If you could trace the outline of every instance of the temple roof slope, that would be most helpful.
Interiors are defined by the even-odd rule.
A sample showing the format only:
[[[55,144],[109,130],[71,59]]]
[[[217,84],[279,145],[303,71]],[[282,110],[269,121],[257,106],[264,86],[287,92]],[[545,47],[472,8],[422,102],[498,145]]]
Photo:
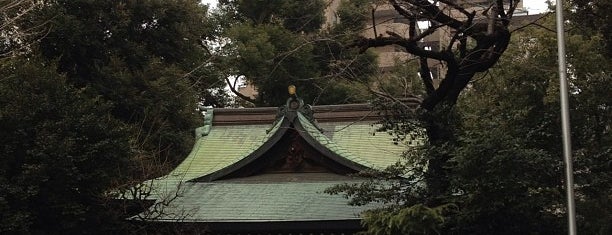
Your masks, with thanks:
[[[226,180],[205,183],[199,182],[189,182],[184,185],[184,193],[171,204],[164,212],[167,216],[161,218],[161,220],[171,221],[179,219],[186,222],[251,222],[308,221],[353,220],[359,218],[359,213],[366,209],[372,209],[379,205],[374,204],[360,207],[347,205],[347,199],[340,195],[332,195],[324,193],[326,189],[340,183],[358,182],[358,180],[347,177],[343,179],[333,177],[331,174],[321,173],[315,173],[321,179],[301,181],[293,176],[285,174],[274,175],[277,179],[263,179],[238,181]]]
[[[377,131],[380,126],[376,123],[380,118],[367,104],[333,105],[310,107],[294,96],[289,98],[286,105],[278,108],[212,109],[206,112],[205,125],[196,130],[196,141],[192,151],[182,163],[167,175],[152,181],[157,199],[162,200],[169,195],[177,195],[164,209],[163,214],[157,214],[152,221],[170,221],[218,223],[302,222],[325,221],[335,225],[339,221],[350,222],[357,227],[361,211],[382,206],[374,204],[358,207],[348,205],[348,200],[341,195],[332,195],[324,193],[327,188],[341,183],[362,182],[366,180],[352,175],[363,170],[381,170],[397,162],[407,147],[421,145],[424,139],[416,139],[399,143],[393,141],[393,137],[386,133]]]
[[[169,174],[168,178],[188,181],[212,174],[247,158],[261,148],[266,148],[265,144],[272,145],[279,139],[290,124],[294,123],[300,131],[298,132],[312,145],[316,145],[328,154],[337,156],[337,160],[350,164],[357,170],[363,170],[368,168],[381,170],[397,162],[400,155],[410,146],[422,145],[423,139],[416,139],[401,143],[394,143],[392,136],[383,132],[377,132],[379,127],[376,123],[378,117],[367,104],[354,104],[350,105],[334,105],[318,106],[312,109],[323,111],[319,113],[315,113],[314,117],[321,117],[314,123],[298,111],[295,119],[282,125],[287,117],[283,116],[274,120],[276,108],[220,109],[215,109],[214,114],[222,117],[214,117],[211,130],[207,135],[198,138],[191,153],[178,167]],[[259,124],[265,120],[270,124]]]

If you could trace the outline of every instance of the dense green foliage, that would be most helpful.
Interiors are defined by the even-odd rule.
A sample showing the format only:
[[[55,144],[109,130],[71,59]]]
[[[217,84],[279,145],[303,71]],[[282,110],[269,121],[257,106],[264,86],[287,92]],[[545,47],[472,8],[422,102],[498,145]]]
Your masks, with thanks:
[[[515,233],[537,232],[541,234],[558,233],[566,229],[565,199],[564,180],[561,144],[559,101],[556,40],[554,34],[540,29],[532,29],[515,35],[515,43],[523,46],[512,49],[490,75],[475,83],[473,89],[469,90],[459,108],[464,115],[463,126],[452,167],[458,175],[456,184],[460,191],[471,192],[470,196],[458,202],[468,205],[462,210],[459,223],[480,224],[480,227],[471,228],[466,231],[497,232],[501,229]],[[611,151],[612,101],[609,96],[612,90],[607,84],[611,81],[612,61],[606,55],[602,34],[584,35],[573,29],[567,37],[567,44],[573,150],[579,231],[589,234],[607,234],[611,232],[607,222],[611,219],[608,206],[611,201],[612,172],[610,167]],[[479,216],[464,216],[477,211]],[[486,197],[492,203],[481,203]],[[551,18],[545,23],[552,27]]]
[[[367,234],[375,235],[398,234],[419,234],[440,233],[439,226],[445,219],[442,215],[446,211],[454,209],[452,205],[440,206],[435,208],[431,208],[421,204],[416,204],[409,207],[398,208],[395,210],[375,210],[366,212],[363,216],[363,223],[368,225],[368,229]]]
[[[606,57],[612,57],[612,30],[609,26],[612,12],[612,2],[605,0],[570,0],[568,6],[570,7],[571,11],[569,18],[572,23],[573,30],[577,33],[584,35],[600,34],[603,38],[603,42]]]
[[[256,98],[242,97],[259,106],[275,106],[285,103],[287,85],[297,85],[299,95],[309,104],[332,104],[365,101],[366,88],[358,82],[365,80],[374,72],[375,65],[373,56],[368,54],[359,56],[345,49],[343,43],[350,37],[341,37],[338,30],[321,29],[325,4],[322,0],[302,1],[288,0],[286,1],[221,1],[219,17],[228,22],[223,34],[230,40],[221,51],[227,60],[220,62],[220,66],[226,68],[227,74],[244,80],[257,88],[258,94]]]
[[[89,87],[88,94],[92,96],[99,96],[111,102],[113,116],[129,124],[133,132],[133,141],[141,146],[142,150],[157,155],[174,163],[178,163],[188,152],[191,146],[191,131],[196,125],[195,111],[197,98],[207,97],[205,87],[212,89],[222,84],[211,78],[197,68],[209,57],[200,45],[201,38],[207,34],[206,9],[195,0],[175,1],[150,0],[141,2],[129,1],[65,1],[59,0],[39,13],[45,21],[52,14],[52,29],[40,43],[41,53],[50,60],[57,60],[58,72],[67,74],[68,82],[78,87]]]
[[[236,17],[243,21],[247,21],[256,24],[269,24],[279,20],[282,27],[292,32],[316,32],[324,22],[323,11],[326,6],[325,1],[317,0],[304,1],[284,0],[273,1],[259,0],[220,0],[220,4],[232,10]],[[225,12],[231,14],[233,12]]]
[[[4,57],[0,65],[0,134],[1,141],[0,172],[0,233],[102,234],[125,232],[127,228],[123,208],[116,208],[111,196],[135,184],[160,175],[187,156],[193,142],[193,129],[199,122],[196,106],[199,102],[205,104],[224,105],[223,83],[207,62],[210,58],[201,41],[214,35],[207,14],[207,8],[196,0],[99,1],[77,0],[45,1],[44,6],[31,11],[14,24],[25,29],[41,25],[45,26],[45,37],[35,43],[27,42],[32,53]],[[17,40],[13,35],[1,34],[2,41]]]
[[[325,2],[320,0],[306,1],[221,1],[220,11],[212,19],[198,0],[147,0],[143,1],[79,0],[52,0],[32,8],[13,8],[0,16],[5,22],[0,29],[0,207],[0,233],[75,234],[126,232],[121,210],[111,209],[108,196],[147,178],[154,177],[186,156],[192,142],[192,129],[199,124],[195,104],[227,106],[226,97],[222,90],[230,76],[243,78],[258,88],[259,94],[253,102],[257,105],[278,105],[285,102],[287,84],[297,85],[299,94],[309,104],[332,104],[364,101],[376,65],[374,57],[366,51],[359,55],[345,46],[359,35],[369,15],[369,0],[344,1],[336,13],[339,22],[322,27]],[[399,111],[385,126],[401,142],[406,135],[417,134],[432,137],[428,145],[407,153],[402,163],[386,172],[373,174],[379,180],[356,187],[344,185],[330,191],[343,191],[355,197],[355,205],[373,201],[389,203],[388,209],[366,213],[364,222],[372,234],[556,234],[565,232],[565,201],[561,152],[555,35],[538,27],[515,33],[511,45],[496,67],[470,83],[455,106],[442,104],[430,111],[415,111],[396,102],[384,109]],[[607,1],[571,1],[568,47],[573,147],[579,231],[586,234],[611,234],[612,176],[612,121],[610,35],[606,20],[610,5]],[[407,63],[386,81],[376,81],[377,88],[398,96],[427,95],[426,89],[416,76],[416,65]],[[550,20],[543,24],[554,29]]]
[[[475,84],[466,96],[461,107],[464,114],[464,125],[453,166],[457,173],[457,186],[462,191],[472,193],[460,203],[470,205],[464,208],[463,216],[474,210],[479,212],[477,217],[462,216],[460,223],[482,224],[472,230],[495,232],[502,229],[519,233],[534,232],[546,234],[559,232],[564,229],[565,215],[565,198],[562,182],[564,178],[561,145],[558,82],[556,70],[556,40],[552,34],[537,30],[532,30],[514,37],[522,46],[511,51],[497,68],[491,71],[492,75]],[[611,202],[610,193],[612,174],[610,170],[611,142],[612,135],[610,131],[612,112],[609,94],[612,90],[605,84],[610,82],[611,61],[605,58],[600,35],[584,36],[572,34],[567,38],[570,85],[573,154],[575,161],[575,174],[580,230],[588,234],[608,234],[611,228],[604,221],[610,219],[607,206]],[[493,203],[481,203],[486,197]],[[600,208],[592,207],[600,204]]]
[[[369,231],[389,234],[415,230],[415,234],[535,234],[560,234],[566,232],[566,205],[560,124],[556,37],[554,33],[540,28],[530,28],[514,34],[512,44],[498,65],[473,83],[456,106],[447,114],[456,113],[444,129],[453,131],[453,137],[438,145],[431,144],[406,156],[407,168],[402,170],[393,169],[387,174],[377,174],[379,180],[388,181],[394,175],[411,176],[394,184],[376,182],[372,185],[391,185],[385,188],[351,187],[343,186],[335,189],[357,197],[360,202],[394,198],[399,207],[391,205],[386,213],[371,214],[364,222],[369,226]],[[612,144],[612,103],[610,86],[612,62],[603,49],[603,37],[599,34],[586,36],[571,30],[567,40],[573,149],[579,232],[587,234],[608,234],[612,231],[609,225],[612,188]],[[429,179],[424,166],[430,160],[428,156],[442,154],[451,157],[443,167],[448,170],[449,191],[434,198],[419,190]],[[416,217],[421,223],[401,223],[402,213]],[[400,136],[415,127],[409,124],[407,129],[396,129]],[[440,210],[439,206],[455,205],[453,210]],[[544,24],[551,28],[554,21],[549,17]],[[423,204],[432,210],[413,208]],[[421,212],[422,217],[412,215]]]
[[[112,184],[126,178],[124,174],[130,167],[130,152],[126,127],[110,114],[110,103],[98,97],[88,97],[81,89],[77,89],[67,84],[66,78],[57,74],[53,65],[31,59],[21,59],[2,64],[0,68],[0,136],[0,233],[26,233],[78,234],[100,232],[107,228],[101,225],[112,222],[113,216],[106,212],[102,195]]]

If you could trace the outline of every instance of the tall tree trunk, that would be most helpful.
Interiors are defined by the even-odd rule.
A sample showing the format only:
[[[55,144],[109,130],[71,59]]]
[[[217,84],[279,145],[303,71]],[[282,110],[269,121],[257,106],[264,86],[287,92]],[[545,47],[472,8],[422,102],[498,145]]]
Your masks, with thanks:
[[[425,124],[426,132],[429,143],[432,147],[427,153],[428,162],[428,166],[425,174],[425,178],[432,205],[437,203],[439,198],[447,195],[451,192],[450,187],[449,169],[447,165],[452,156],[444,149],[456,141],[456,137],[455,132],[457,124],[457,115],[453,108],[452,104],[446,102],[440,104],[433,110],[427,112],[420,116],[421,121]]]

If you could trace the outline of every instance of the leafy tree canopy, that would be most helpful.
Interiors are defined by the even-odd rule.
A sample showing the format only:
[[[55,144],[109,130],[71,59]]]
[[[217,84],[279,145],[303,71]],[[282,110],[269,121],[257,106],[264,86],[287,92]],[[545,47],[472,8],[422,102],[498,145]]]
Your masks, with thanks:
[[[123,212],[108,209],[110,192],[164,173],[156,170],[171,167],[187,155],[193,141],[192,132],[199,120],[196,108],[197,102],[214,103],[209,98],[219,97],[218,89],[222,89],[223,85],[209,67],[209,55],[201,44],[203,39],[214,34],[208,20],[205,6],[195,0],[160,1],[69,1],[44,1],[44,7],[34,9],[15,24],[23,28],[43,24],[49,26],[45,37],[31,47],[31,54],[7,57],[0,63],[0,131],[2,153],[0,166],[0,233],[50,233],[54,234],[115,233],[125,228],[118,217]]]
[[[612,4],[610,1],[602,0],[572,0],[568,2],[571,9],[569,17],[573,27],[577,31],[584,35],[588,35],[596,33],[603,36],[602,44],[606,51],[605,56],[612,57],[612,31],[609,26],[609,24],[612,12]]]
[[[68,82],[79,87],[87,87],[87,93],[93,97],[99,96],[111,102],[113,116],[129,124],[133,134],[133,140],[140,149],[161,157],[162,162],[178,163],[188,152],[191,146],[191,131],[196,125],[197,117],[195,111],[198,100],[211,105],[216,101],[201,98],[214,98],[220,94],[212,91],[223,87],[217,76],[206,67],[209,56],[201,45],[203,38],[209,34],[213,34],[207,20],[206,7],[196,0],[167,1],[157,0],[139,1],[69,1],[57,0],[40,11],[41,20],[52,19],[53,28],[40,43],[40,49],[45,58],[57,61],[58,72],[67,74]]]
[[[247,0],[222,0],[218,2],[225,8],[231,9],[231,13],[234,13],[236,18],[241,21],[248,22],[252,24],[267,24],[275,22],[279,22],[284,28],[295,33],[304,32],[308,33],[315,32],[323,25],[324,21],[323,11],[326,6],[325,1],[319,0],[298,1],[292,0],[281,0],[275,1],[255,0],[251,1]]]
[[[367,90],[364,86],[352,82],[366,79],[374,72],[375,64],[373,55],[364,55],[355,57],[355,53],[346,50],[339,34],[321,29],[323,16],[324,1],[274,1],[270,2],[248,1],[221,1],[220,18],[233,22],[223,31],[228,40],[222,51],[224,59],[220,59],[219,66],[224,67],[227,72],[226,76],[235,79],[243,79],[257,88],[258,94],[254,99],[245,96],[238,92],[234,83],[230,78],[226,80],[233,92],[242,98],[260,106],[274,106],[284,104],[286,96],[286,87],[292,84],[298,87],[298,94],[309,104],[327,104],[363,101]]]
[[[124,180],[131,166],[129,143],[125,125],[111,115],[111,104],[98,97],[90,97],[81,90],[68,85],[66,78],[57,74],[53,65],[30,58],[10,61],[0,65],[0,139],[0,233],[51,233],[55,234],[96,233],[108,229],[113,217],[104,205],[103,194],[118,182]]]
[[[359,187],[338,186],[331,192],[344,191],[360,202],[391,199],[400,206],[390,206],[388,211],[371,214],[365,221],[371,231],[389,234],[417,229],[425,234],[447,233],[464,234],[551,234],[564,233],[566,229],[565,196],[559,112],[556,34],[543,28],[531,27],[514,34],[509,48],[498,65],[472,82],[456,106],[455,122],[445,123],[453,130],[455,138],[440,145],[428,145],[405,156],[405,166],[374,175],[386,183],[365,184]],[[612,202],[611,193],[612,175],[610,165],[612,134],[610,130],[612,113],[609,87],[611,62],[600,49],[603,39],[598,35],[585,36],[571,32],[567,38],[573,149],[579,231],[590,234],[610,234],[608,206]],[[427,166],[435,155],[452,156],[442,167],[448,170],[449,194],[433,199],[421,190],[427,178]],[[401,223],[401,213],[422,213],[421,223]],[[542,25],[552,29],[554,21],[550,16]],[[389,185],[389,187],[366,187],[369,185]],[[398,175],[404,176],[406,180],[396,180]],[[418,209],[423,202],[428,209]]]

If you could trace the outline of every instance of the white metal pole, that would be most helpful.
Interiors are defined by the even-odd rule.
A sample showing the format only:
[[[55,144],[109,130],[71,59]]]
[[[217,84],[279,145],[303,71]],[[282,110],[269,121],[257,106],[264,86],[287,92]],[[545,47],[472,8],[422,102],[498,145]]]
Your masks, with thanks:
[[[574,192],[573,171],[572,160],[571,143],[570,122],[569,111],[567,71],[565,45],[564,30],[564,22],[562,0],[556,0],[556,22],[557,28],[558,50],[559,75],[560,89],[562,127],[563,141],[563,149],[565,165],[566,181],[567,206],[568,220],[568,234],[573,235],[577,235],[575,208]]]

